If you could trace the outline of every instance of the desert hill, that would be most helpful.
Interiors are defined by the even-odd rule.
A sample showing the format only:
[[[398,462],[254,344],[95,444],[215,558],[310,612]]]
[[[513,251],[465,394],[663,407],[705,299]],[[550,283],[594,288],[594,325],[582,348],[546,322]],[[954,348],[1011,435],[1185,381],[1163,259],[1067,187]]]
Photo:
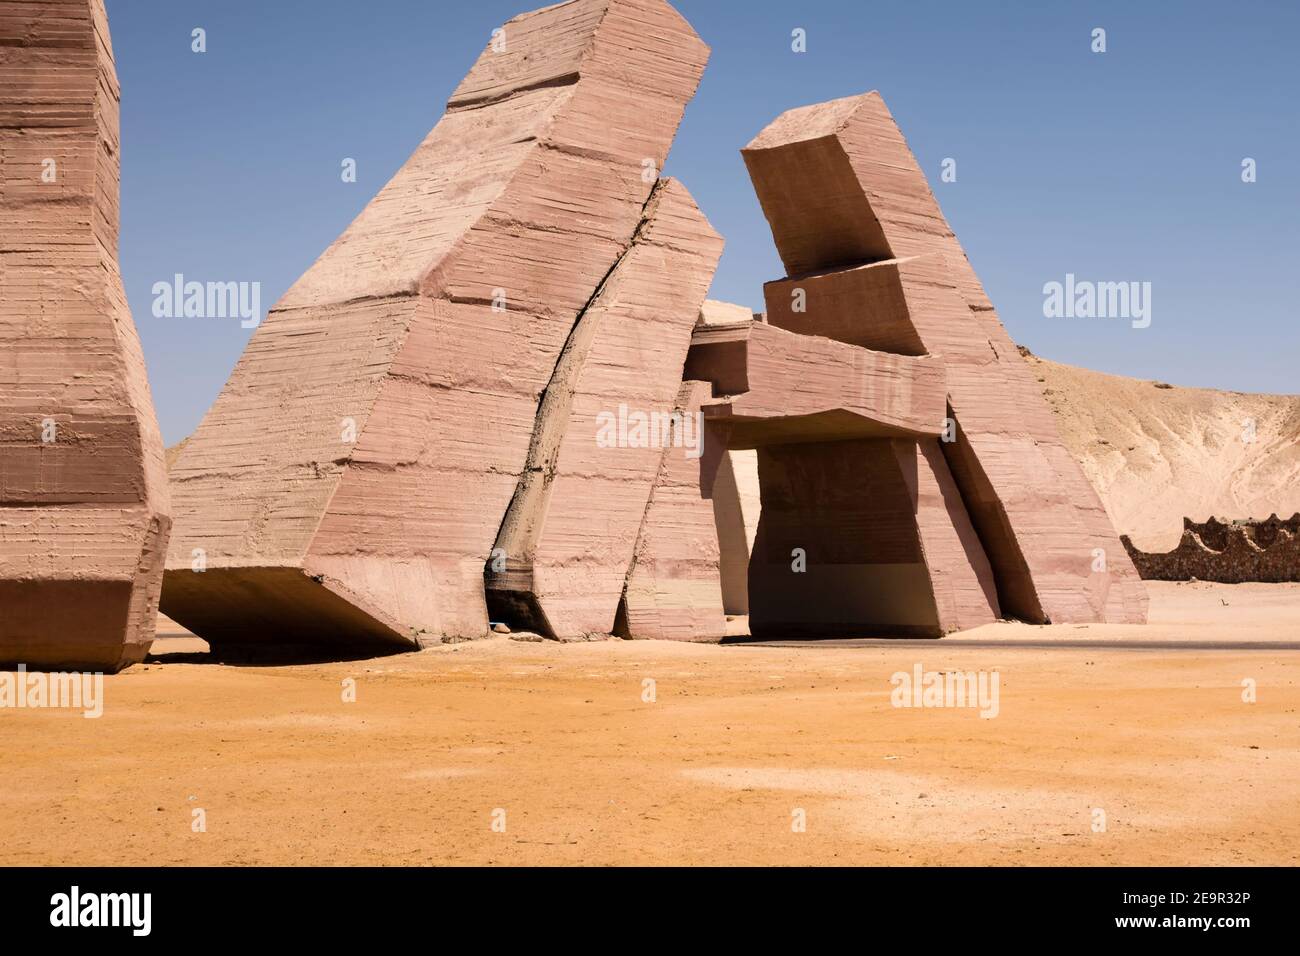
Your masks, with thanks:
[[[1140,548],[1164,551],[1178,544],[1184,517],[1264,518],[1274,512],[1287,517],[1300,509],[1300,396],[1252,394],[1183,387],[1096,372],[1039,358],[1022,349],[1057,417],[1065,442],[1078,458],[1120,532],[1129,534]]]

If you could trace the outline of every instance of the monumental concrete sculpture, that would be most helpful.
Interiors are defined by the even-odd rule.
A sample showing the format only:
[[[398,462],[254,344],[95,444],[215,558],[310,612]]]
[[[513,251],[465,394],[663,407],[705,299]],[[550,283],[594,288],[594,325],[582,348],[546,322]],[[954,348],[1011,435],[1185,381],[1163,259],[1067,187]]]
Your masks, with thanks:
[[[999,616],[992,572],[939,449],[946,415],[947,386],[944,362],[936,356],[883,352],[752,322],[747,325],[698,328],[687,364],[688,373],[709,379],[720,396],[703,405],[712,440],[731,449],[757,448],[762,508],[748,569],[750,630],[755,635],[893,634],[931,637],[994,620]]]
[[[0,4],[0,665],[114,671],[142,659],[152,642],[170,520],[163,452],[136,330],[129,313],[117,260],[119,221],[119,90],[103,0],[44,0]]]
[[[720,556],[711,478],[718,471],[717,446],[696,445],[698,439],[708,442],[702,431],[676,436],[702,427],[702,406],[712,393],[708,382],[686,381],[680,387],[674,409],[673,436],[664,443],[655,482],[641,522],[614,633],[631,639],[717,640],[726,635],[723,596],[719,571]]]
[[[930,561],[925,528],[935,519],[943,526],[945,556],[967,555],[961,580],[943,584],[943,575],[931,572],[943,630],[942,589],[954,596],[955,621],[964,626],[999,613],[1034,623],[1146,621],[1146,593],[1094,490],[1061,440],[1053,416],[1004,329],[895,122],[877,92],[786,111],[741,151],[789,277],[765,285],[766,321],[788,331],[829,338],[865,350],[939,358],[946,370],[949,441],[917,443],[915,451],[893,442],[908,488],[902,496],[896,476],[889,481],[898,506],[932,504],[928,513],[916,512],[922,557]],[[764,510],[750,575],[751,603],[760,577],[765,595],[795,611],[805,598],[824,593],[812,576],[768,575],[762,564],[787,567],[800,534],[796,521],[774,539],[768,522],[769,500],[796,516],[826,510],[817,495],[842,495],[857,468],[846,455],[829,452],[803,480],[817,480],[818,491],[792,487],[793,468],[813,468],[790,449],[759,458]],[[846,553],[831,563],[856,563],[877,537],[884,553],[898,547],[897,561],[912,565],[918,551],[879,529],[886,515],[845,507],[864,521],[862,536],[841,533],[836,542]],[[991,568],[996,595],[985,588],[984,559]],[[871,455],[881,468],[888,456],[878,448]],[[970,571],[981,583],[982,599],[971,587]]]
[[[268,643],[404,649],[486,633],[491,618],[567,640],[606,635],[697,640],[721,638],[729,616],[748,613],[753,633],[938,635],[1008,616],[1032,622],[1144,620],[1142,584],[878,94],[852,97],[785,112],[742,151],[788,275],[765,286],[766,314],[705,300],[723,244],[682,184],[658,175],[709,51],[666,0],[572,0],[509,20],[452,96],[442,119],[399,172],[272,310],[171,471],[175,524],[164,577],[163,611],[216,646]],[[117,94],[102,0],[0,4],[3,235],[0,239],[0,376],[0,600],[0,660],[116,669],[146,650],[169,523],[160,444],[117,268]]]
[[[400,648],[487,632],[489,602],[559,637],[612,629],[635,534],[657,469],[658,453],[632,448],[598,455],[594,415],[606,405],[630,401],[654,408],[672,406],[686,347],[722,244],[680,184],[656,181],[683,112],[698,85],[709,51],[687,24],[664,0],[574,0],[514,18],[501,29],[449,101],[445,115],[404,167],[274,308],[254,336],[229,382],[172,469],[177,528],[168,564],[163,611],[212,643],[366,643]]]

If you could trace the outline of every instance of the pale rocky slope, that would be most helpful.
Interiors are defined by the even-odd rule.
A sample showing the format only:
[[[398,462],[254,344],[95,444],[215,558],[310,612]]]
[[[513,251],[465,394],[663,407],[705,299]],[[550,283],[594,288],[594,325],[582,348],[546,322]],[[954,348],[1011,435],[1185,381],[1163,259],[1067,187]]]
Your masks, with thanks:
[[[1263,395],[1181,387],[1096,372],[1026,355],[1059,422],[1065,441],[1082,464],[1120,532],[1130,534],[1139,548],[1168,551],[1180,540],[1183,517],[1265,518],[1273,512],[1286,517],[1300,510],[1300,396]],[[1250,421],[1254,422],[1254,441],[1243,440]]]

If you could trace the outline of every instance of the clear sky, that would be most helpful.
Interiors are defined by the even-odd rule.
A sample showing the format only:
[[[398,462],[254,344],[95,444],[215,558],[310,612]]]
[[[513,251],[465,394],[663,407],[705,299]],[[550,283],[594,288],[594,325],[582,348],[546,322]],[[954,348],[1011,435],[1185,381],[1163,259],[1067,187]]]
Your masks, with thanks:
[[[711,296],[762,309],[761,283],[783,273],[738,150],[783,109],[876,89],[883,93],[1013,338],[1045,357],[1115,373],[1242,391],[1300,392],[1300,2],[1293,0],[1066,2],[1062,1],[677,0],[676,5],[714,51],[699,92],[689,107],[665,172],[682,180],[728,243]],[[191,280],[261,282],[264,311],[294,282],[394,173],[440,117],[446,99],[500,24],[533,4],[528,0],[107,0],[123,97],[123,271],[167,444],[191,433],[224,383],[252,332],[233,318],[154,318],[152,286],[179,273]],[[1125,319],[1044,317],[1044,285],[1069,275],[1092,281],[1151,283],[1151,325],[1137,330]],[[207,53],[191,52],[193,28],[206,29]],[[357,183],[342,182],[341,162],[357,160]],[[1106,53],[1092,53],[1092,30],[1106,29]],[[1257,182],[1241,182],[1245,157],[1257,161]],[[792,52],[791,31],[806,30],[807,52]],[[940,182],[942,163],[956,160],[956,182]]]

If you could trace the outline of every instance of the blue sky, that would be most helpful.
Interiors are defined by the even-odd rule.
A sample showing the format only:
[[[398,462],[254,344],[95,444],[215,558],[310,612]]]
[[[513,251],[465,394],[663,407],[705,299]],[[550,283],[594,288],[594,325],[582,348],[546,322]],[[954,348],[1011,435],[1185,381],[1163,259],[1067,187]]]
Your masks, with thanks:
[[[779,112],[792,107],[875,89],[883,93],[1013,338],[1048,358],[1121,374],[1242,391],[1296,392],[1300,339],[1300,127],[1299,4],[1288,0],[1235,2],[873,2],[869,0],[680,0],[675,4],[714,50],[699,93],[688,109],[665,173],[681,178],[728,243],[711,296],[762,308],[761,284],[783,272],[738,151]],[[192,280],[261,282],[264,310],[274,302],[363,208],[437,121],[447,98],[500,23],[529,7],[530,0],[107,0],[123,97],[123,271],[167,444],[190,434],[224,383],[252,332],[234,319],[154,318],[152,285],[179,272]],[[1136,330],[1124,319],[1044,318],[1043,285],[1069,273],[1082,280],[1151,282],[1152,325]],[[357,159],[358,182],[341,182],[340,162]],[[1091,30],[1106,29],[1107,53],[1091,53]],[[207,53],[190,51],[195,26],[207,30]],[[956,159],[957,182],[939,182],[941,162]],[[1244,157],[1257,160],[1257,182],[1240,181]],[[807,53],[790,50],[794,28],[807,31]]]

